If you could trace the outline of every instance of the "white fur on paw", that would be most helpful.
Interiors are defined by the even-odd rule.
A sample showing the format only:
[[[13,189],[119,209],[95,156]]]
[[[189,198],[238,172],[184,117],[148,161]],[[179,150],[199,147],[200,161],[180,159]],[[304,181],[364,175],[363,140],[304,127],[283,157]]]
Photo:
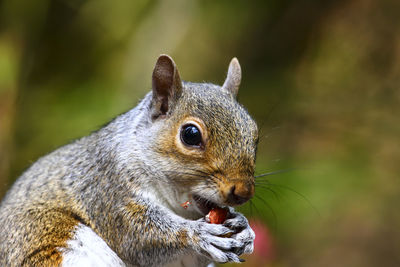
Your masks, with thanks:
[[[220,236],[233,232],[228,228],[218,224],[211,224],[204,222],[197,222],[195,229],[196,234],[200,239],[198,245],[200,247],[199,252],[209,257],[214,261],[219,263],[232,262],[239,262],[240,260],[238,256],[232,252],[236,249],[246,245],[242,242],[233,238],[223,237]]]
[[[244,215],[240,213],[235,211],[234,209],[230,207],[229,211],[230,209],[231,218],[230,218],[224,222],[224,225],[228,227],[235,228],[244,228],[248,227],[249,224],[247,219]]]
[[[244,243],[245,245],[243,252],[244,253],[248,254],[252,253],[254,248],[254,244],[255,234],[253,230],[252,230],[249,225],[248,227],[233,236],[232,237]]]
[[[250,227],[247,219],[241,214],[236,212],[232,209],[231,211],[232,217],[226,221],[223,225],[217,224],[210,224],[201,219],[196,222],[195,225],[192,225],[193,232],[200,240],[195,249],[200,253],[207,256],[218,263],[233,262],[241,262],[239,256],[244,253],[251,253],[254,248],[254,240],[255,236],[254,232]],[[230,237],[220,237],[227,234],[235,232],[235,228],[237,232]]]

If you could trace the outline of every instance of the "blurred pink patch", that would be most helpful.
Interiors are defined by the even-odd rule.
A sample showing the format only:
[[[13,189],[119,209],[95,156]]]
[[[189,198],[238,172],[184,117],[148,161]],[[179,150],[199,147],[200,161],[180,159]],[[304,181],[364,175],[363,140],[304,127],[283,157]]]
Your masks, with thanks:
[[[254,253],[250,256],[249,261],[257,260],[259,262],[264,263],[271,262],[274,257],[274,251],[273,240],[269,230],[266,225],[262,222],[258,220],[250,220],[250,226],[254,231],[256,236],[254,243]]]

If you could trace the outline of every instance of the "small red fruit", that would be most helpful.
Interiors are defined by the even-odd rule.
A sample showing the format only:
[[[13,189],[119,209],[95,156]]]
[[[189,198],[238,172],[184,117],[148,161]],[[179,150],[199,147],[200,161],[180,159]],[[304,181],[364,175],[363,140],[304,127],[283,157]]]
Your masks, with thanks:
[[[228,213],[228,209],[226,208],[221,208],[217,207],[217,208],[210,209],[212,210],[208,213],[209,222],[212,224],[221,224],[226,220]]]

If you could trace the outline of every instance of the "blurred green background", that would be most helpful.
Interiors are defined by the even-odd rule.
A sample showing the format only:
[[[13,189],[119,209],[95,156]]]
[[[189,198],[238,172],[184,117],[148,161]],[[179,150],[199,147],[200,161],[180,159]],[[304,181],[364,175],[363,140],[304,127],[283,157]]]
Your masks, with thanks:
[[[118,114],[128,110],[151,88],[151,72],[158,54],[167,53],[173,57],[184,80],[223,83],[230,59],[236,55],[241,63],[243,76],[239,100],[256,119],[262,130],[257,162],[257,174],[282,170],[288,171],[260,178],[255,198],[242,209],[265,234],[259,234],[261,244],[243,266],[400,266],[400,147],[400,0],[329,0],[325,1],[303,0],[235,1],[187,0],[161,1],[139,0],[67,0],[0,0],[0,197],[21,172],[39,157],[63,144],[91,132]]]

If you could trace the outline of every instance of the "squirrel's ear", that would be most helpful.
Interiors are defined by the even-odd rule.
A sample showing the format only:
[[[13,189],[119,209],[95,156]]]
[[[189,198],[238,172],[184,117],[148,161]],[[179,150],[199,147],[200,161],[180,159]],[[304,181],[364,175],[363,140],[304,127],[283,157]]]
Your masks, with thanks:
[[[178,71],[174,62],[170,56],[166,55],[160,55],[153,70],[152,79],[153,105],[153,118],[157,118],[161,115],[166,115],[171,106],[180,94],[182,89],[182,83],[180,79]]]
[[[227,77],[222,87],[232,93],[233,96],[236,97],[238,92],[241,80],[241,68],[239,62],[236,57],[231,60],[228,71]]]

